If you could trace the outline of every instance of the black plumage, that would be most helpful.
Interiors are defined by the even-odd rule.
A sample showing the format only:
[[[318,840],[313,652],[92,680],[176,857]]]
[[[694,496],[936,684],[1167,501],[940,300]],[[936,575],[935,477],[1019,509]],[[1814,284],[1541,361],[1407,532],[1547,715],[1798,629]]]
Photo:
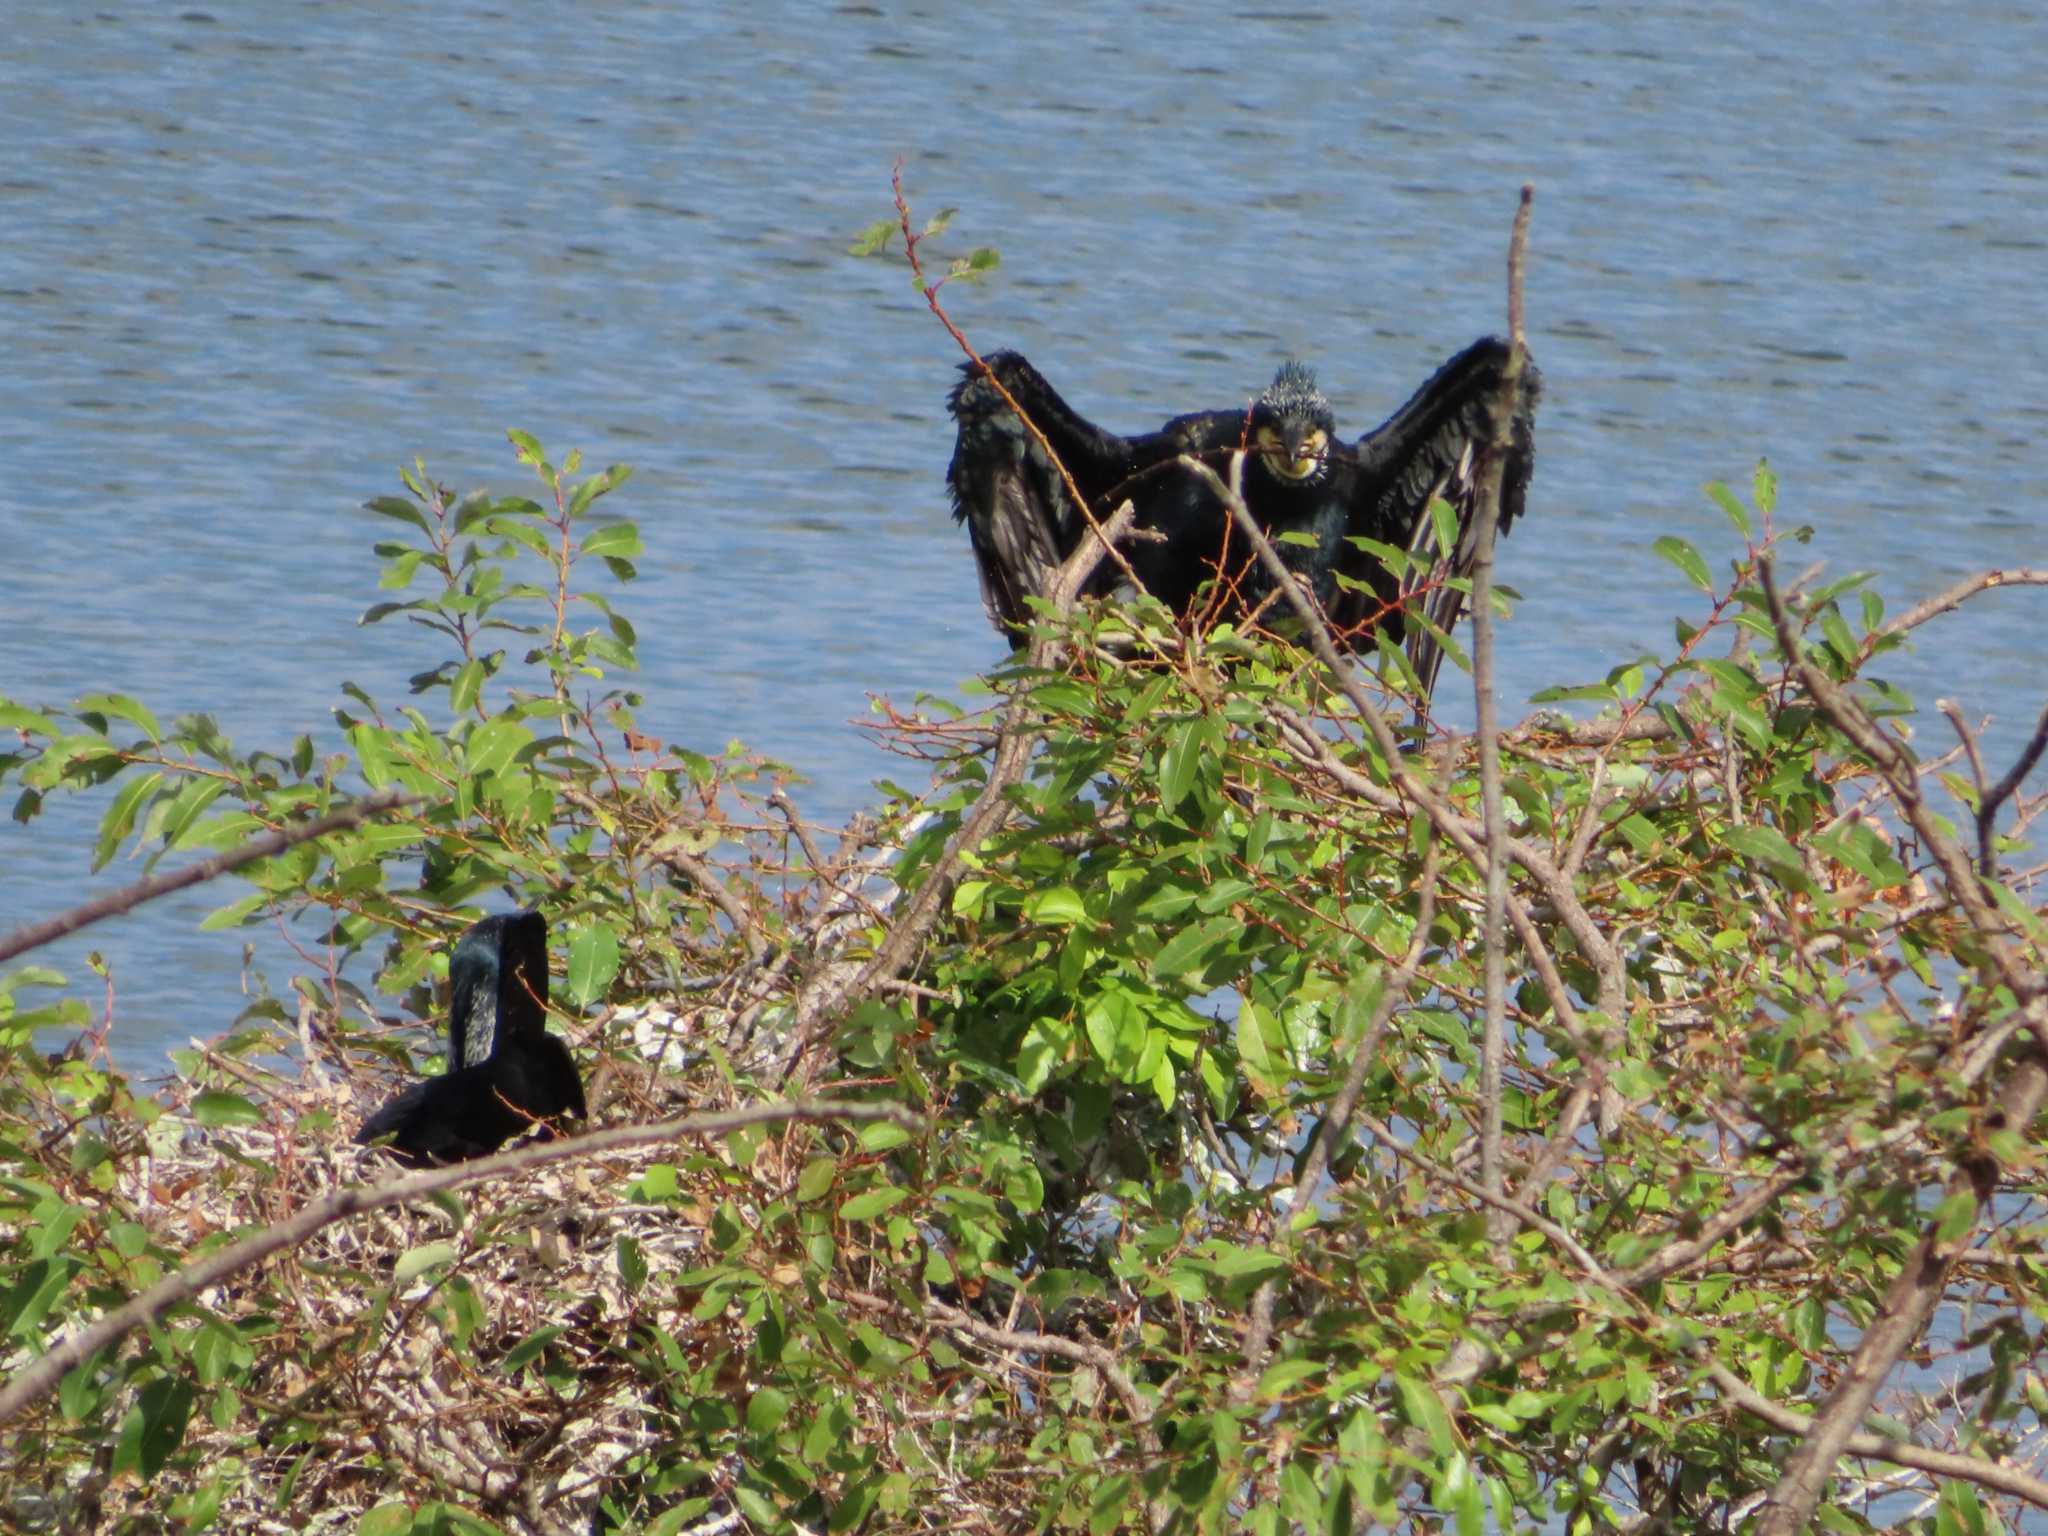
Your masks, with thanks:
[[[538,1122],[587,1114],[580,1076],[567,1046],[545,1029],[548,988],[546,921],[536,911],[486,918],[463,933],[450,960],[451,1000],[448,1071],[408,1087],[366,1121],[355,1140],[366,1144],[388,1138],[388,1148],[404,1162],[416,1166],[455,1162],[486,1155]]]
[[[1249,408],[1175,416],[1154,433],[1122,438],[1084,420],[1015,352],[996,352],[980,367],[970,362],[948,400],[958,431],[948,476],[956,517],[968,525],[990,620],[1020,645],[1031,614],[1026,598],[1046,596],[1054,569],[1080,544],[1088,526],[1044,448],[1050,445],[1099,522],[1130,498],[1138,526],[1163,537],[1127,541],[1123,553],[1139,583],[1184,620],[1285,616],[1272,602],[1272,585],[1208,484],[1175,461],[1186,453],[1229,477],[1231,454],[1244,448],[1242,492],[1247,507],[1289,567],[1305,575],[1343,645],[1370,649],[1374,633],[1408,634],[1411,661],[1427,689],[1442,658],[1431,628],[1448,633],[1466,601],[1446,580],[1469,577],[1476,551],[1472,537],[1479,470],[1492,439],[1510,348],[1487,337],[1452,358],[1389,420],[1348,446],[1337,438],[1331,409],[1308,368],[1290,360]],[[1503,472],[1499,530],[1505,533],[1522,511],[1533,463],[1533,421],[1541,377],[1524,363]],[[1450,502],[1458,523],[1447,558],[1440,554],[1427,509],[1437,495]],[[1401,580],[1353,540],[1362,536],[1414,557]],[[1107,596],[1129,583],[1120,565],[1105,559],[1082,593]],[[996,387],[998,380],[1046,439],[1041,446]],[[1404,624],[1404,608],[1427,622]]]

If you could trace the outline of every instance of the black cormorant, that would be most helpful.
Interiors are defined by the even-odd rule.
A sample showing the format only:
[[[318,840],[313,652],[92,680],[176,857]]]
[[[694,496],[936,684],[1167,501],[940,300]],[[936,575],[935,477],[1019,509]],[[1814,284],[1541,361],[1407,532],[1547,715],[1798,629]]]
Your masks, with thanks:
[[[567,1046],[545,1030],[548,985],[546,920],[536,911],[485,918],[462,934],[449,963],[452,995],[447,1072],[413,1085],[387,1103],[363,1125],[355,1140],[367,1144],[384,1138],[400,1160],[417,1167],[485,1156],[537,1122],[587,1114],[580,1078]]]
[[[1201,458],[1227,479],[1229,455],[1242,446],[1244,502],[1290,567],[1307,575],[1342,645],[1370,649],[1375,631],[1401,637],[1403,600],[1446,633],[1463,611],[1465,597],[1442,584],[1446,577],[1468,577],[1476,554],[1471,535],[1478,469],[1490,441],[1510,348],[1486,337],[1449,360],[1393,417],[1349,446],[1336,437],[1332,409],[1306,366],[1289,360],[1250,408],[1175,416],[1155,433],[1120,438],[1080,418],[1020,354],[997,351],[982,369],[970,361],[948,400],[958,431],[948,477],[957,519],[968,525],[990,620],[1020,645],[1031,616],[1026,597],[1046,595],[1054,569],[1079,545],[1087,527],[1057,471],[989,378],[999,380],[1050,444],[1100,522],[1128,497],[1135,503],[1136,525],[1164,538],[1128,540],[1122,550],[1141,585],[1184,619],[1205,612],[1195,599],[1204,582],[1218,581],[1209,615],[1236,619],[1261,608],[1273,587],[1208,485],[1174,462],[1182,453]],[[1503,473],[1499,528],[1504,533],[1522,510],[1533,461],[1533,418],[1541,376],[1524,363]],[[1450,559],[1440,561],[1427,507],[1436,495],[1451,503],[1459,524]],[[1414,555],[1410,574],[1398,583],[1379,560],[1350,541],[1360,535]],[[1409,654],[1426,688],[1442,657],[1424,625],[1414,625]],[[1121,567],[1105,558],[1083,595],[1107,595],[1126,582]],[[1287,532],[1308,535],[1309,544],[1277,540]],[[1261,617],[1286,616],[1269,603]]]

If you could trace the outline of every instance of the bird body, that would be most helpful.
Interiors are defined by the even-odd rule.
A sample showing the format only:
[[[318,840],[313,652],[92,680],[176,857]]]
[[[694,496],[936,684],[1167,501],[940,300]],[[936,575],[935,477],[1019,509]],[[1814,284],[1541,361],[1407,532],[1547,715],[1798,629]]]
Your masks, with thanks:
[[[367,1145],[389,1135],[391,1150],[410,1166],[428,1166],[463,1161],[490,1154],[537,1122],[587,1114],[575,1061],[562,1041],[545,1033],[537,1039],[510,1041],[490,1060],[417,1082],[386,1103],[359,1131],[356,1140]]]
[[[1249,408],[1177,415],[1153,433],[1123,438],[1086,422],[1020,354],[1000,351],[969,365],[948,400],[958,430],[948,478],[957,519],[968,525],[990,620],[1020,645],[1032,615],[1026,598],[1048,594],[1053,573],[1089,531],[1074,489],[1098,523],[1131,499],[1137,527],[1157,536],[1131,540],[1122,555],[1139,584],[1182,618],[1234,619],[1270,611],[1274,587],[1208,482],[1177,462],[1185,454],[1208,464],[1227,480],[1233,453],[1244,450],[1241,496],[1287,566],[1303,575],[1346,648],[1370,648],[1374,633],[1404,634],[1404,607],[1426,620],[1409,630],[1411,660],[1427,689],[1442,655],[1432,631],[1447,632],[1463,608],[1464,593],[1445,583],[1468,576],[1477,551],[1471,539],[1479,468],[1492,442],[1510,348],[1487,337],[1452,358],[1389,420],[1351,445],[1337,439],[1331,408],[1306,367],[1290,360]],[[1533,418],[1541,378],[1525,364],[1517,393],[1502,481],[1501,532],[1521,513],[1533,462]],[[1434,560],[1429,502],[1439,495],[1452,503],[1459,529],[1448,560]],[[1417,556],[1403,579],[1352,541],[1360,536]],[[1084,587],[1083,595],[1110,595],[1128,581],[1121,566],[1105,559]],[[1038,432],[1032,433],[1004,397],[1005,389]],[[1209,603],[1196,601],[1211,582]]]
[[[384,1105],[360,1129],[355,1140],[366,1144],[383,1140],[400,1160],[417,1167],[486,1156],[534,1124],[587,1113],[580,1077],[568,1047],[545,1029],[548,989],[546,921],[537,911],[484,918],[463,934],[450,960],[451,1002],[447,1072],[412,1085]]]

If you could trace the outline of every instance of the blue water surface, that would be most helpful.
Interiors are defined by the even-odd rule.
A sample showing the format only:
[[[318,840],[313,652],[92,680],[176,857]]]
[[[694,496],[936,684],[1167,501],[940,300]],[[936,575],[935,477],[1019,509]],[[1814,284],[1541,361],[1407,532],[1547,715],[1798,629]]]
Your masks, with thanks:
[[[1868,5],[1516,6],[1510,21],[1433,6],[1225,11],[1193,6],[810,7],[764,1],[743,7],[406,5],[21,8],[0,61],[0,326],[0,693],[45,704],[112,687],[170,714],[204,708],[244,747],[332,733],[342,679],[393,701],[434,653],[404,624],[362,628],[382,527],[355,509],[417,454],[459,486],[522,487],[503,429],[637,468],[616,504],[650,544],[625,608],[640,624],[644,730],[703,749],[737,737],[800,768],[807,811],[836,820],[902,767],[851,725],[875,694],[945,693],[1001,655],[944,496],[945,395],[958,354],[895,262],[849,258],[850,238],[887,211],[895,158],[921,213],[960,208],[946,250],[1000,246],[994,280],[945,295],[977,345],[1021,347],[1082,411],[1121,431],[1246,399],[1290,352],[1316,365],[1348,435],[1377,422],[1454,349],[1502,324],[1503,252],[1518,185],[1538,188],[1528,295],[1531,342],[1549,380],[1530,515],[1504,549],[1502,576],[1526,595],[1503,639],[1505,708],[1669,640],[1684,582],[1649,546],[1679,533],[1723,566],[1732,535],[1698,488],[1770,458],[1830,572],[1872,569],[1895,609],[1983,567],[2047,562],[2048,344],[2038,323],[2048,254],[2048,19],[2020,5]],[[193,929],[229,889],[173,898],[45,954],[75,975],[89,947],[114,963],[120,1060],[142,1066],[240,1009],[240,945]],[[1890,676],[1993,717],[1990,755],[2007,758],[2042,704],[2040,591],[1996,594],[1929,631]],[[0,828],[0,929],[132,876],[129,863],[87,878],[97,801]]]

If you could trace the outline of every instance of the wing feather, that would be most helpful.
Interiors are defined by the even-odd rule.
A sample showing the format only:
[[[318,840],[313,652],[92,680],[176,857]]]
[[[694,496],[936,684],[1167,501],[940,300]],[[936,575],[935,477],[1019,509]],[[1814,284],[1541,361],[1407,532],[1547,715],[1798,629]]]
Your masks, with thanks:
[[[1412,567],[1395,592],[1377,562],[1354,550],[1341,569],[1424,622],[1402,625],[1397,618],[1384,627],[1397,636],[1406,628],[1409,659],[1426,692],[1432,690],[1444,656],[1437,633],[1448,635],[1466,610],[1468,596],[1447,583],[1470,578],[1476,559],[1477,490],[1492,439],[1510,347],[1498,338],[1484,338],[1448,360],[1393,416],[1355,445],[1360,487],[1351,512],[1351,529],[1411,553]],[[1532,362],[1526,362],[1520,378],[1503,476],[1498,532],[1505,535],[1522,512],[1533,467],[1533,419],[1542,379]],[[1437,496],[1449,502],[1456,514],[1456,533],[1447,557],[1439,551],[1428,508]],[[1361,594],[1346,594],[1352,607],[1362,604]],[[1353,625],[1369,615],[1346,614]]]
[[[1212,452],[1236,446],[1243,429],[1243,411],[1193,413],[1172,419],[1157,432],[1126,438],[1097,427],[1075,412],[1029,362],[1016,352],[1000,351],[986,357],[986,371],[969,362],[947,403],[958,428],[948,475],[955,515],[969,530],[990,622],[1020,644],[1032,616],[1026,598],[1046,596],[1058,566],[1077,548],[1088,527],[1065,480],[1046,451],[1049,446],[1098,520],[1110,514],[1125,494],[1141,494],[1144,478],[1167,471],[1179,454]],[[1000,382],[1045,440],[1042,444],[1020,420],[995,383]],[[1100,572],[1087,590],[1100,593],[1114,585],[1114,572]]]

